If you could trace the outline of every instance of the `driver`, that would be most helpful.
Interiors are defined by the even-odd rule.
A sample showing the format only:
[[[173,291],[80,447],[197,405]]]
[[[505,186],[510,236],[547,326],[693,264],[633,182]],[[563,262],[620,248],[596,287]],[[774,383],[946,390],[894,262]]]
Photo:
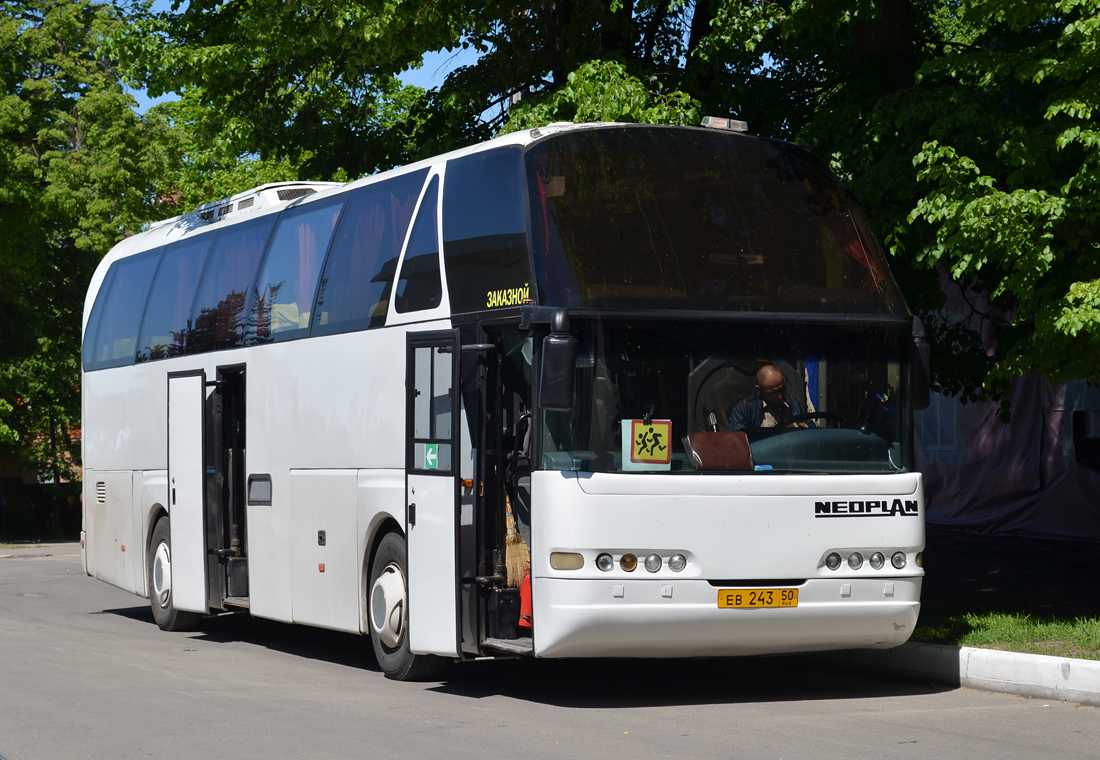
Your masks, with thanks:
[[[813,427],[812,423],[803,422],[793,423],[793,418],[804,413],[795,397],[787,397],[784,376],[774,365],[768,364],[760,368],[756,375],[756,393],[746,400],[733,407],[729,421],[729,431],[735,431],[759,428],[784,427],[794,424],[800,427]]]

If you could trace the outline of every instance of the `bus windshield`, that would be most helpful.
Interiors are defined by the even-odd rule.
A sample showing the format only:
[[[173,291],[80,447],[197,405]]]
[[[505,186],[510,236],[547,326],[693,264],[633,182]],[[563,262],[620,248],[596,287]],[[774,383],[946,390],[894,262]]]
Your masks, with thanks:
[[[825,323],[808,321],[754,322],[671,320],[661,322],[602,318],[576,318],[570,331],[579,339],[574,404],[570,411],[543,411],[540,460],[544,469],[602,472],[644,471],[693,472],[708,469],[692,459],[683,438],[689,434],[743,429],[751,446],[754,473],[891,473],[909,470],[906,368],[902,365],[908,325],[892,324]],[[758,372],[769,365],[780,373],[787,418],[768,421],[761,412]],[[640,435],[652,451],[635,456]]]
[[[534,270],[541,305],[585,308],[737,310],[906,314],[905,305],[863,216],[843,187],[813,155],[793,145],[717,131],[631,126],[568,132],[536,142],[526,153]]]

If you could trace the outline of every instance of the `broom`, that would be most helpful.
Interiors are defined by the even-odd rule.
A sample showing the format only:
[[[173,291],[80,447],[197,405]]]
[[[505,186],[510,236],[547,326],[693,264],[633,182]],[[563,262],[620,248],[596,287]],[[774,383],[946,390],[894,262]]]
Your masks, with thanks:
[[[505,556],[507,587],[520,589],[524,576],[530,572],[530,556],[528,547],[523,537],[518,530],[509,496],[505,493],[506,521]]]

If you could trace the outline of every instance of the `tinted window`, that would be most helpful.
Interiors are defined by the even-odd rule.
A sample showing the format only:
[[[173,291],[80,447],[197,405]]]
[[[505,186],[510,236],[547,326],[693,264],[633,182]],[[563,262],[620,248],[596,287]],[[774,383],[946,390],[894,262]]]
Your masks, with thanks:
[[[530,270],[526,231],[522,157],[519,148],[484,152],[451,161],[447,164],[443,209],[443,230],[445,261],[451,310],[458,313],[533,302],[529,297]]]
[[[352,193],[335,235],[320,284],[313,318],[312,335],[328,334],[384,325],[392,288],[396,265],[427,170],[423,170],[361,188]]]
[[[191,307],[194,300],[196,288],[208,251],[215,235],[206,234],[167,246],[161,264],[157,271],[142,327],[137,360],[144,361],[159,359],[183,354],[188,329]]]
[[[106,299],[102,303],[97,299],[96,310],[102,309],[90,362],[86,362],[86,369],[98,369],[132,364],[134,360],[139,330],[151,283],[163,248],[122,259],[111,266],[114,272]]]
[[[114,276],[117,271],[117,263],[108,269],[97,293],[96,299],[88,320],[83,338],[83,346],[82,355],[84,370],[93,369],[95,344],[99,326]]]
[[[191,330],[187,342],[187,354],[233,347],[240,345],[244,330],[246,297],[254,279],[263,250],[276,219],[276,215],[272,215],[229,227],[219,232],[210,252],[192,311]]]
[[[793,145],[709,130],[650,127],[630,127],[571,132],[538,142],[527,154],[534,266],[542,303],[555,306],[735,310],[853,311],[904,314],[906,309],[876,244],[852,216],[857,211],[848,194],[817,158]]]
[[[247,329],[249,336],[246,342],[262,342],[307,334],[319,272],[328,246],[347,195],[341,195],[334,198],[296,208],[283,213],[273,234],[253,293]]]
[[[439,250],[437,228],[439,178],[434,176],[425,194],[411,232],[396,291],[395,306],[397,312],[403,313],[430,309],[440,305],[442,293],[439,265]]]

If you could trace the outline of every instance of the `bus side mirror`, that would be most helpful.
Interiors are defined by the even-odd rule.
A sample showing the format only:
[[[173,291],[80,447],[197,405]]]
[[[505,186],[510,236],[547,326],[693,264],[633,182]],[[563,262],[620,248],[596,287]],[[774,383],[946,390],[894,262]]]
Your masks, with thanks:
[[[577,348],[577,341],[569,332],[569,324],[568,313],[563,309],[556,309],[553,315],[550,335],[543,339],[539,395],[539,408],[549,411],[568,411],[573,407],[573,403]]]
[[[912,344],[910,393],[911,409],[920,411],[927,408],[930,403],[931,372],[930,363],[930,348],[926,338],[925,328],[921,320],[913,316],[913,340]]]

